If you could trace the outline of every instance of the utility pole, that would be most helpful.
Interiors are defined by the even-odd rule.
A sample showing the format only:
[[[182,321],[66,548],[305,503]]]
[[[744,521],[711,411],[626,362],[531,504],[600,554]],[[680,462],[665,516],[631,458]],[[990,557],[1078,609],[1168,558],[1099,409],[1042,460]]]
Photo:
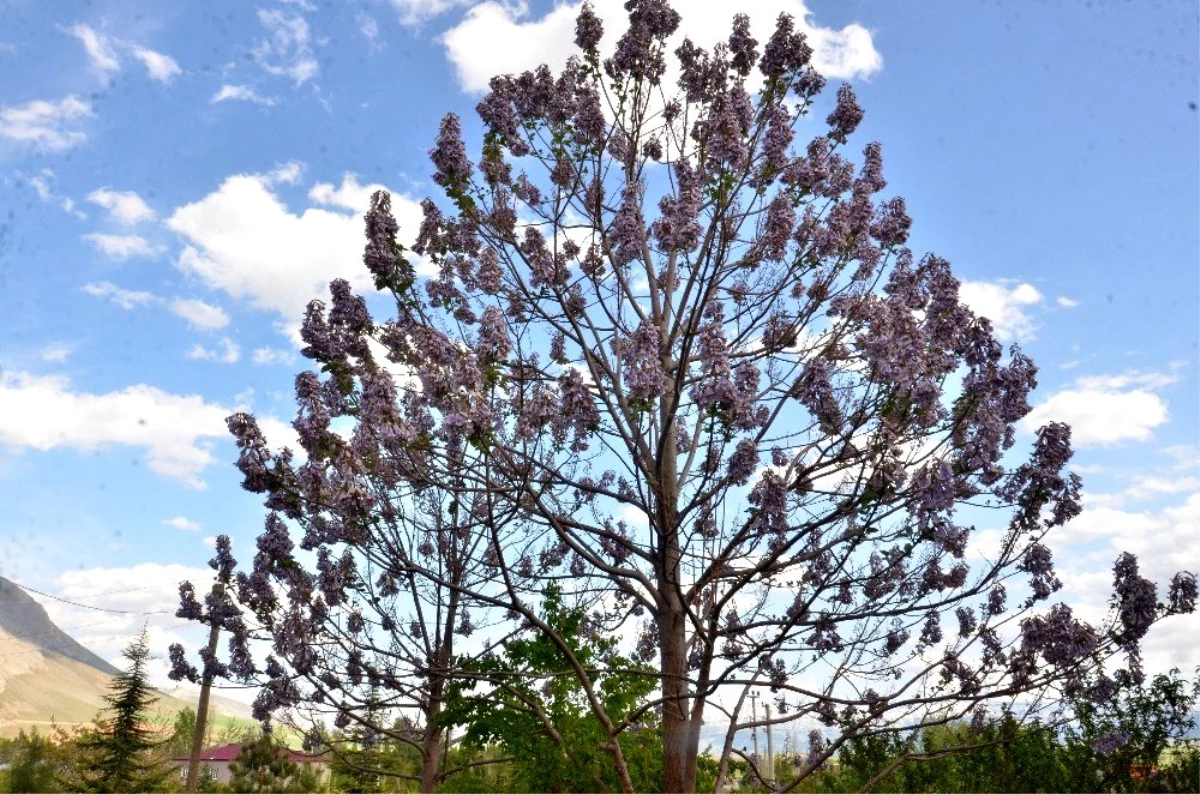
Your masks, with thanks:
[[[195,794],[198,787],[198,777],[200,756],[203,749],[212,680],[210,675],[203,673],[196,719],[195,729],[189,762],[185,791],[189,794]],[[213,658],[216,652],[220,627],[217,621],[211,620],[208,646],[208,658]],[[224,585],[218,582],[213,585],[214,600],[218,601],[224,596]]]
[[[766,725],[765,727],[766,735],[766,780],[769,789],[774,790],[775,775],[774,764],[774,758],[772,736],[772,727],[770,723],[771,713],[769,704],[765,703],[764,705]]]
[[[752,738],[754,762],[757,767],[756,774],[761,779],[761,771],[762,761],[759,756],[759,752],[757,732],[757,723],[756,702],[759,695],[755,690],[750,695],[752,706]]]

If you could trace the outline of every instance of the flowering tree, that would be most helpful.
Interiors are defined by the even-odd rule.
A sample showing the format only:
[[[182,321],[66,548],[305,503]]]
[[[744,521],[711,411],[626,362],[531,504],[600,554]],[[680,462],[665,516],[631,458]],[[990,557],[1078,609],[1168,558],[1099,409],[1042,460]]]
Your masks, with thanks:
[[[823,135],[794,147],[795,127],[818,106],[825,81],[810,65],[811,49],[785,14],[761,48],[743,15],[734,16],[730,39],[706,51],[689,41],[667,47],[680,19],[664,0],[629,0],[629,28],[602,58],[603,25],[585,3],[577,24],[578,55],[557,76],[548,69],[494,79],[478,110],[483,127],[481,154],[471,161],[457,116],[445,116],[431,158],[446,201],[427,200],[413,250],[437,275],[420,284],[384,193],[375,194],[366,221],[365,263],[396,315],[377,322],[344,281],[331,284],[331,304],[311,303],[301,333],[320,371],[297,378],[298,430],[306,459],[271,452],[252,416],[231,416],[247,490],[265,494],[271,512],[252,574],[239,576],[239,595],[274,636],[262,711],[315,696],[355,720],[345,681],[358,675],[424,703],[455,666],[408,648],[430,629],[398,630],[419,604],[442,604],[436,629],[447,655],[458,619],[493,614],[477,650],[519,625],[548,637],[569,662],[625,790],[633,790],[617,739],[651,709],[660,713],[665,791],[694,791],[701,724],[717,708],[738,723],[746,687],[769,686],[778,696],[773,722],[819,718],[836,738],[813,737],[810,770],[850,737],[953,719],[991,698],[1038,705],[1084,688],[1085,674],[1120,649],[1131,664],[1091,692],[1101,701],[1121,682],[1138,678],[1137,643],[1157,618],[1194,608],[1195,577],[1178,575],[1164,604],[1128,554],[1117,561],[1112,620],[1097,628],[1046,602],[1060,586],[1044,536],[1079,513],[1080,480],[1068,470],[1070,429],[1051,423],[1018,448],[1017,423],[1027,414],[1037,368],[1018,348],[1002,349],[989,322],[962,305],[948,262],[906,249],[910,221],[902,198],[883,198],[881,146],[870,142],[853,163],[847,146],[863,114],[849,85],[838,88]],[[539,617],[541,592],[553,582],[568,601],[591,606],[590,629],[628,637],[634,664],[657,662],[657,689],[640,709],[613,719],[594,683],[602,671],[573,657],[570,643]],[[971,522],[1000,515],[1008,528],[995,548],[979,549]],[[303,528],[306,559],[290,547],[288,521]]]
[[[208,595],[202,608],[190,583],[182,584],[179,616],[217,625],[229,631],[227,664],[201,649],[202,673],[187,662],[182,645],[171,646],[172,678],[197,682],[206,676],[264,683],[253,709],[256,718],[266,720],[281,707],[289,708],[288,719],[307,728],[306,749],[331,751],[361,772],[415,780],[426,792],[459,769],[444,766],[444,732],[439,722],[452,672],[472,658],[455,650],[455,638],[473,634],[471,615],[459,594],[477,586],[481,574],[469,567],[483,536],[468,518],[476,508],[460,510],[444,488],[432,486],[410,470],[405,490],[392,481],[392,496],[404,509],[395,511],[325,469],[337,467],[328,460],[350,454],[328,428],[329,416],[311,390],[322,389],[313,372],[296,378],[302,407],[296,425],[308,462],[271,505],[306,528],[298,549],[278,514],[270,514],[250,570],[237,572],[228,535],[218,536],[212,566],[225,589]],[[363,753],[383,739],[415,749],[420,760],[418,774],[395,768],[372,768]],[[269,640],[272,652],[260,670],[251,651],[255,640]],[[376,504],[377,521],[363,522],[363,504]],[[423,560],[423,576],[414,576],[412,560]],[[240,431],[239,417],[230,418],[231,430]],[[245,456],[266,454],[261,449],[247,448]],[[285,470],[277,461],[272,478]],[[324,730],[327,718],[338,731]],[[445,577],[443,587],[433,577]]]

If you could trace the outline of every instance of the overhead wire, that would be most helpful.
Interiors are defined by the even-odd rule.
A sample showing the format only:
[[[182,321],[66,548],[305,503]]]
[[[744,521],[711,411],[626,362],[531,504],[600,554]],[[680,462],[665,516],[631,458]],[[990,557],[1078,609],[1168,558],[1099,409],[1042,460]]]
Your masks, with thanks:
[[[48,598],[80,608],[110,613],[132,615],[147,615],[170,614],[175,610],[142,611],[114,609],[79,603],[75,601],[51,594],[39,590],[9,579],[15,586],[25,591]],[[151,588],[138,588],[125,591],[114,591],[114,593],[131,592],[138,590]]]

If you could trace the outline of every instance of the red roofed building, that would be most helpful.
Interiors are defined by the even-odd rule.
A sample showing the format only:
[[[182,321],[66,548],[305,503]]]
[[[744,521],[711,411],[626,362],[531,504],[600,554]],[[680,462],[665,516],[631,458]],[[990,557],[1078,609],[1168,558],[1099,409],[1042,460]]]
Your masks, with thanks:
[[[200,756],[201,773],[207,768],[216,782],[227,784],[232,780],[230,765],[239,755],[243,747],[243,743],[232,743],[203,750]],[[314,773],[320,782],[326,782],[329,774],[329,761],[328,756],[304,753],[289,748],[287,751],[289,760],[293,763],[304,766]],[[172,759],[179,767],[181,775],[186,778],[190,756],[184,755]]]

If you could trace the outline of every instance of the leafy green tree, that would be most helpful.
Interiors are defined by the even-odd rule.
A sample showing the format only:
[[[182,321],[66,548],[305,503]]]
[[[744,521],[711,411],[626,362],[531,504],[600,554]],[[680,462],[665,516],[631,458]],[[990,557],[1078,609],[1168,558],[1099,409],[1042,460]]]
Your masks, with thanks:
[[[74,741],[80,756],[60,781],[69,790],[92,792],[145,792],[162,790],[177,772],[160,751],[162,745],[148,721],[149,708],[157,701],[148,682],[146,666],[150,656],[145,631],[122,652],[130,668],[114,677],[105,699],[111,716],[99,718],[95,729],[76,732]]]
[[[295,763],[290,759],[288,749],[270,731],[265,731],[254,741],[243,745],[238,757],[229,765],[232,777],[230,789],[237,792],[313,792],[320,790],[320,782],[315,773],[305,765]]]
[[[164,753],[170,757],[184,756],[190,753],[197,722],[195,710],[189,706],[185,706],[177,712],[170,729],[170,737],[163,746]],[[206,736],[205,746],[212,744]],[[206,730],[206,734],[211,735],[211,730]]]
[[[1156,676],[1148,682],[1123,690],[1119,697],[1099,704],[1083,700],[1075,708],[1078,723],[1068,731],[1068,763],[1074,774],[1072,791],[1097,790],[1126,792],[1176,790],[1165,786],[1182,785],[1193,791],[1200,787],[1200,779],[1196,775],[1198,750],[1193,747],[1167,758],[1166,751],[1173,741],[1186,735],[1196,727],[1194,710],[1200,698],[1200,668],[1195,681],[1190,683],[1180,676],[1178,668]]]
[[[612,790],[620,787],[611,746],[607,746],[607,734],[587,702],[577,674],[563,651],[544,632],[508,641],[503,655],[489,655],[471,665],[472,679],[452,685],[443,719],[446,725],[466,726],[463,746],[480,750],[494,745],[511,760],[511,788],[517,791],[570,792]],[[556,636],[564,639],[575,662],[592,676],[593,689],[614,722],[629,721],[630,727],[618,737],[635,791],[660,791],[662,778],[661,737],[653,714],[640,706],[656,686],[654,669],[617,655],[615,638],[599,636],[588,627],[583,609],[566,607],[558,588],[546,589],[543,620]],[[479,692],[478,681],[490,688]]]

